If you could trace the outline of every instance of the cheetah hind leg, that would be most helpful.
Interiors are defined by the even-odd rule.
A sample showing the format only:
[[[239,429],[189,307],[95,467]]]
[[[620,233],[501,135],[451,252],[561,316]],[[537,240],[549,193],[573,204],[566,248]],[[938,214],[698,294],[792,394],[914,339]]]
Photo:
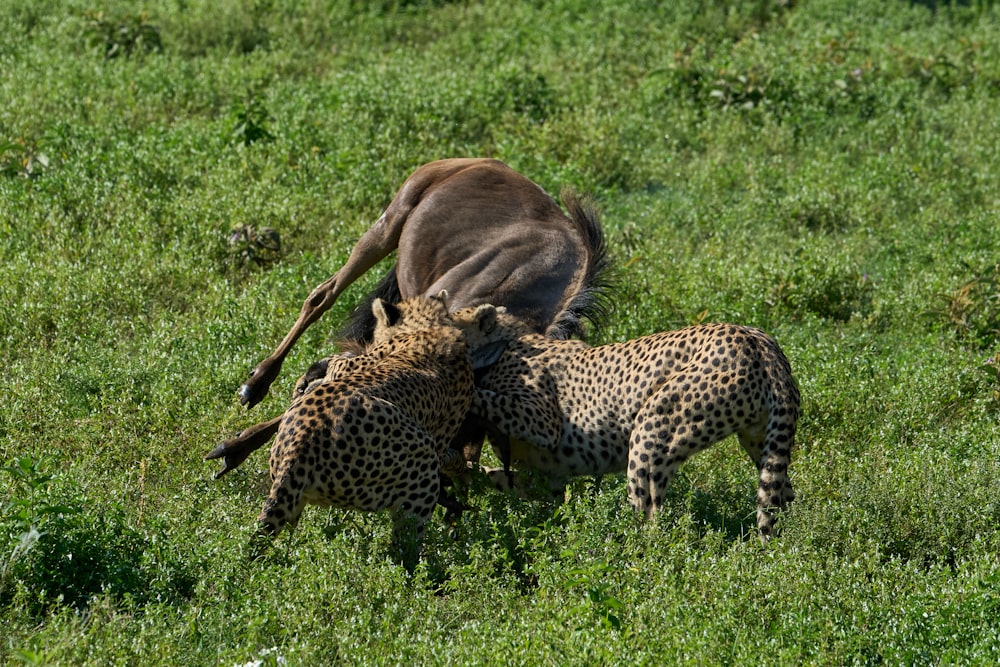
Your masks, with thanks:
[[[413,487],[421,489],[420,493],[410,493],[403,502],[391,508],[390,512],[392,520],[392,543],[400,562],[410,574],[414,571],[421,554],[421,548],[426,524],[438,502],[442,491],[439,471],[435,468],[427,471],[426,477],[422,480],[417,480]]]
[[[789,465],[792,436],[785,436],[775,430],[770,423],[766,429],[740,431],[738,435],[741,445],[754,463],[758,472],[757,511],[757,522],[759,538],[764,546],[774,535],[777,518],[776,510],[784,510],[795,497],[793,489],[787,475],[787,470]]]
[[[629,502],[633,508],[651,520],[665,502],[667,490],[676,472],[687,459],[717,442],[721,438],[710,422],[683,419],[682,414],[691,406],[668,399],[673,386],[668,381],[660,391],[649,398],[636,415],[629,445],[627,471]],[[711,414],[715,409],[714,404],[708,403],[704,406],[703,413]]]

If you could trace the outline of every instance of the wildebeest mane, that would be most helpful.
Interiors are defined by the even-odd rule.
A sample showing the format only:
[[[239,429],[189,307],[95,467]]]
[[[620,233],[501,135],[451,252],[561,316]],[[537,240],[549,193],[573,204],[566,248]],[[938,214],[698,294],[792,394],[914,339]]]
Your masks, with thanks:
[[[402,299],[394,264],[374,289],[366,295],[350,315],[346,323],[335,336],[338,341],[355,341],[364,345],[371,343],[375,325],[375,319],[372,306],[375,299],[381,299],[387,303],[398,304]]]

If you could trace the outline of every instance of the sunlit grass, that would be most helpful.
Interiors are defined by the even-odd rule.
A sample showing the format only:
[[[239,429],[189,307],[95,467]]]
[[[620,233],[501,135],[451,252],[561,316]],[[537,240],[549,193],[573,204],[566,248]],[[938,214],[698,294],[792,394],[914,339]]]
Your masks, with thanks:
[[[1000,544],[1000,255],[1000,46],[994,3],[700,2],[656,3],[388,2],[107,2],[31,0],[0,6],[0,464],[0,660],[33,664],[720,664],[768,660],[777,664],[990,664],[1000,649],[997,557]],[[247,415],[234,396],[246,373],[286,332],[309,290],[332,273],[413,169],[435,158],[471,155],[498,156],[555,194],[565,185],[595,196],[618,268],[617,310],[595,341],[619,340],[701,321],[733,321],[765,328],[778,339],[795,369],[804,400],[791,476],[798,498],[766,551],[755,540],[753,470],[735,441],[724,442],[689,462],[675,481],[661,518],[647,526],[627,509],[623,479],[575,480],[562,508],[475,490],[457,538],[437,519],[430,524],[423,563],[411,577],[391,560],[389,517],[308,509],[298,530],[259,562],[246,564],[244,546],[268,485],[264,452],[218,482],[201,456],[231,433],[283,409],[297,370],[331,350],[330,334],[383,272],[378,266],[301,340],[268,400]],[[247,229],[280,240],[280,252],[254,243]]]

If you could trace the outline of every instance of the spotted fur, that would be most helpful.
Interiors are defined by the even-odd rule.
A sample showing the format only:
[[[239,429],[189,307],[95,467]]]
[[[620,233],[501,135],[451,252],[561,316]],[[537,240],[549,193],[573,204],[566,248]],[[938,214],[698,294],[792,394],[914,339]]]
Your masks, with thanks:
[[[559,341],[536,335],[502,309],[483,306],[455,312],[455,323],[465,332],[475,367],[493,363],[478,382],[472,410],[495,426],[502,447],[509,437],[509,461],[544,472],[559,486],[569,477],[627,471],[629,504],[649,517],[663,506],[666,490],[676,470],[687,458],[734,433],[758,470],[757,523],[762,542],[773,534],[776,508],[783,508],[795,497],[787,475],[801,400],[788,361],[774,340],[758,329],[730,324],[707,324],[597,347],[573,340]],[[487,471],[500,488],[514,484],[503,469]],[[500,314],[497,318],[482,316],[492,308]]]
[[[452,325],[442,294],[437,298],[415,297],[395,306],[378,300],[372,305],[377,320],[374,346],[356,357],[338,357],[327,360],[325,369],[315,366],[297,384],[298,395],[283,416],[270,457],[272,489],[258,518],[260,535],[277,535],[284,526],[294,527],[306,503],[370,511],[389,509],[393,518],[395,542],[404,546],[403,526],[413,525],[415,543],[419,543],[424,525],[439,498],[439,471],[450,443],[468,411],[473,391],[472,371],[462,333]]]

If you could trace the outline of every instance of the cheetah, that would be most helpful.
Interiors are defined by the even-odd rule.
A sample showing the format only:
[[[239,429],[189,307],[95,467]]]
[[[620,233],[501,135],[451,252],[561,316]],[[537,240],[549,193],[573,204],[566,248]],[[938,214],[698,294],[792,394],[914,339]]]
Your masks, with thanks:
[[[662,507],[667,487],[678,467],[689,457],[734,433],[758,470],[757,521],[760,540],[765,544],[775,532],[775,508],[782,509],[795,498],[787,474],[801,400],[788,361],[773,338],[758,329],[731,324],[705,324],[596,347],[577,340],[550,340],[532,332],[503,309],[487,305],[454,312],[455,325],[464,331],[474,367],[487,369],[478,381],[471,411],[493,425],[491,440],[506,468],[511,460],[549,475],[555,489],[569,477],[627,471],[629,505],[649,518]],[[508,469],[486,470],[498,489],[514,485]]]
[[[339,374],[359,371],[367,364],[374,364],[393,349],[391,345],[370,346],[366,348],[362,345],[348,341],[340,343],[345,349],[338,355],[322,359],[312,364],[303,375],[298,378],[292,392],[292,401],[303,395],[307,389],[317,382],[325,379],[329,373],[334,380]],[[223,465],[212,477],[217,479],[240,465],[254,451],[265,445],[276,435],[284,416],[283,414],[266,421],[259,423],[241,431],[233,438],[223,442],[204,456],[204,460],[223,459]]]
[[[276,536],[286,525],[293,529],[307,503],[373,512],[389,508],[393,522],[393,540],[407,562],[413,560],[412,546],[420,544],[425,524],[439,498],[441,459],[470,408],[473,391],[473,373],[462,332],[452,325],[443,292],[436,297],[415,297],[395,305],[376,299],[372,305],[376,328],[371,354],[329,359],[322,380],[317,366],[299,380],[296,397],[283,416],[270,455],[271,491],[258,518],[257,536]]]
[[[408,340],[390,337],[386,339],[373,342],[367,346],[349,341],[342,342],[340,354],[318,360],[311,365],[304,374],[297,379],[292,394],[293,400],[304,394],[309,388],[322,381],[330,382],[376,365],[400,345],[406,345]],[[460,520],[463,512],[472,509],[446,490],[456,481],[467,477],[471,463],[467,461],[465,451],[458,449],[466,439],[461,429],[446,449],[439,454],[440,472],[440,485],[438,502],[446,511],[444,518],[447,523],[453,524]],[[275,434],[280,423],[280,417],[273,420]],[[380,329],[379,334],[384,335]]]

